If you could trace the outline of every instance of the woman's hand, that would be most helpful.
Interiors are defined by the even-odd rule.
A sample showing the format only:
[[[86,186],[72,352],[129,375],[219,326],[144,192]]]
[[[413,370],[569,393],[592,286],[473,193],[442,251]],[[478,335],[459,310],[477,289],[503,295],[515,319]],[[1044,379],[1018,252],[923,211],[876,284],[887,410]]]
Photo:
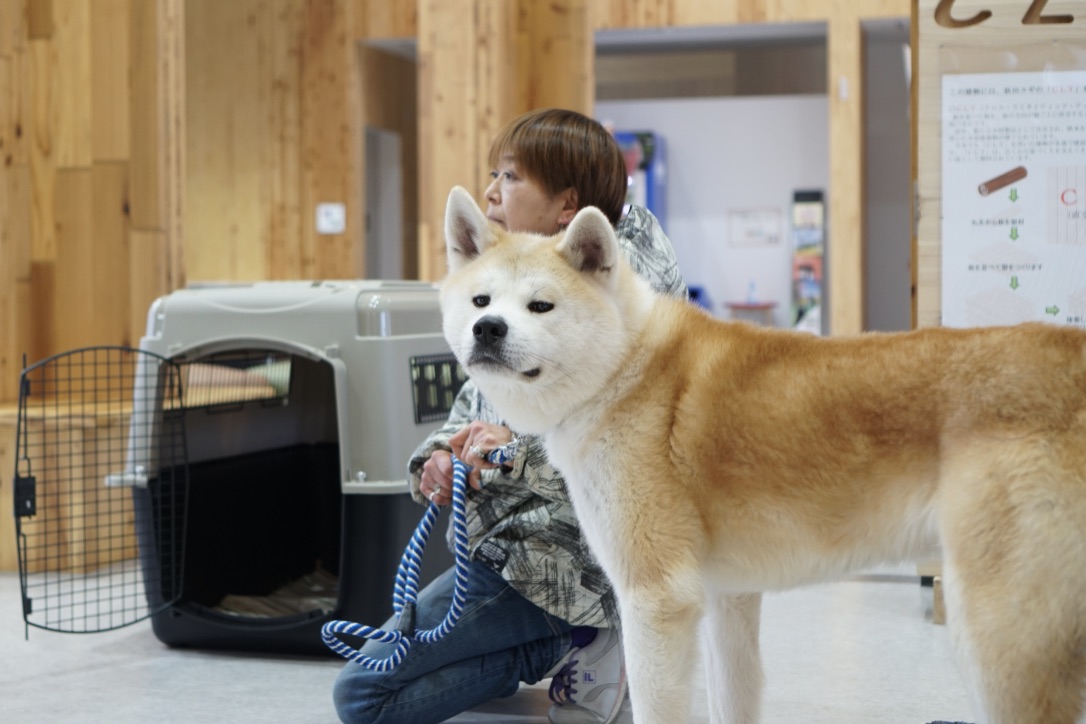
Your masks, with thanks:
[[[468,484],[475,489],[481,489],[480,470],[496,468],[497,464],[490,463],[485,457],[490,452],[511,442],[514,436],[511,430],[502,426],[475,421],[450,437],[449,443],[456,457],[473,467],[468,476]],[[420,479],[420,493],[438,505],[448,505],[452,499],[453,473],[452,453],[444,450],[437,450],[432,453],[430,458],[423,464]]]
[[[478,421],[474,421],[451,437],[449,443],[456,457],[472,467],[468,477],[468,482],[474,489],[480,489],[480,470],[498,468],[499,465],[489,462],[486,457],[490,452],[511,442],[514,438],[512,431],[504,426]]]
[[[452,499],[453,477],[453,466],[451,453],[444,450],[435,450],[423,465],[420,480],[420,493],[436,504],[443,505],[449,504]]]

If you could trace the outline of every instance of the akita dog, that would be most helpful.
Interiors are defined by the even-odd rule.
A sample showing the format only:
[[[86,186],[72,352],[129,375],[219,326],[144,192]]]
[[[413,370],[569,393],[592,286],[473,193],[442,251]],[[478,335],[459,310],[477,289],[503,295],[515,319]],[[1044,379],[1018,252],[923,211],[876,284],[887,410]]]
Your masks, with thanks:
[[[1083,716],[1086,681],[1086,331],[1033,323],[1011,328],[947,329],[828,338],[713,319],[690,303],[654,294],[625,262],[611,226],[597,209],[583,209],[561,235],[512,234],[490,224],[468,193],[458,187],[449,196],[446,227],[449,272],[441,291],[444,333],[460,363],[515,432],[542,435],[550,460],[562,473],[588,542],[616,589],[635,721],[639,724],[670,724],[687,721],[695,640],[703,618],[712,722],[757,722],[763,681],[758,633],[761,593],[832,579],[878,564],[911,560],[942,549],[947,613],[961,667],[982,721],[1009,724],[1073,722]]]

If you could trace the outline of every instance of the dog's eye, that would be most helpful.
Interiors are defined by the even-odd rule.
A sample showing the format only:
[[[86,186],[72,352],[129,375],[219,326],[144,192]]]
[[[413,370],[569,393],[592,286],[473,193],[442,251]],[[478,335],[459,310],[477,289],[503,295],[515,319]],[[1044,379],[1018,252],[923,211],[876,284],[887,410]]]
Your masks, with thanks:
[[[545,313],[553,310],[554,304],[549,302],[541,301],[533,301],[528,304],[529,311],[536,313]]]
[[[472,300],[475,307],[479,308],[483,308],[488,306],[490,302],[490,297],[487,295],[476,295]]]

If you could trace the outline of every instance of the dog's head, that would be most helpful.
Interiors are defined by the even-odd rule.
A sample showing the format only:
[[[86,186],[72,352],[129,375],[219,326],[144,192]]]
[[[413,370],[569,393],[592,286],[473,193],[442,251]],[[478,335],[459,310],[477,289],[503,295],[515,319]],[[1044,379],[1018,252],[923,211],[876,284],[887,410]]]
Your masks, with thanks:
[[[466,190],[456,187],[449,195],[445,225],[448,271],[441,293],[444,334],[457,359],[496,409],[518,432],[537,434],[545,432],[599,391],[622,362],[634,335],[633,311],[647,291],[627,264],[608,219],[596,208],[581,209],[564,232],[551,237],[509,232],[489,221]]]

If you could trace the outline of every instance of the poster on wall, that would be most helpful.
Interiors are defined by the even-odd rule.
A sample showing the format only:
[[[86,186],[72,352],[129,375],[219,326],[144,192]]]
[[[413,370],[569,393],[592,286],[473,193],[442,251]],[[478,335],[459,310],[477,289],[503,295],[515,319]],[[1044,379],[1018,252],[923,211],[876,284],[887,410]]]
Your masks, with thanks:
[[[1067,71],[955,74],[942,75],[942,323],[947,326],[988,326],[1036,320],[1086,327],[1086,71]]]
[[[822,192],[815,190],[794,192],[792,210],[792,233],[794,245],[792,267],[792,299],[793,313],[792,324],[794,328],[822,335],[824,236],[824,205]]]

